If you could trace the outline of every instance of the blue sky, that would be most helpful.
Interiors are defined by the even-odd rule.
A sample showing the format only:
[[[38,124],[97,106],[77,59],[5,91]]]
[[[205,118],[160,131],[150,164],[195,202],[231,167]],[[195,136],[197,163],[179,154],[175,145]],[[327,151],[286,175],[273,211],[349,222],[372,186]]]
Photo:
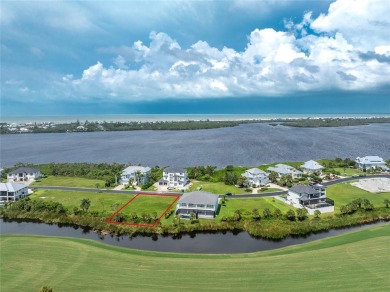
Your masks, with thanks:
[[[333,1],[301,0],[266,0],[258,1],[239,0],[229,1],[1,1],[1,116],[30,115],[121,113],[328,113],[390,113],[390,37],[388,33],[390,6],[388,0],[341,0]]]

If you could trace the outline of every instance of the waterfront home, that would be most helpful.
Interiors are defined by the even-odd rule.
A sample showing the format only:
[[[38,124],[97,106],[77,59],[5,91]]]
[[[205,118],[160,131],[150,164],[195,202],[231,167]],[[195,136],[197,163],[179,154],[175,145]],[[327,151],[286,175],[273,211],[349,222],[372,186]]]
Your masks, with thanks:
[[[26,185],[24,184],[8,182],[9,183],[0,183],[0,205],[2,205],[6,202],[11,201],[16,201],[27,196],[28,196],[28,189]]]
[[[206,218],[210,219],[214,218],[217,214],[218,208],[218,195],[213,194],[208,192],[198,191],[193,192],[184,193],[180,198],[177,204],[175,214],[180,216],[184,218],[189,218],[191,213],[195,214],[196,218]]]
[[[246,178],[246,185],[250,187],[257,187],[267,185],[269,182],[269,174],[257,168],[251,168],[253,169],[246,170],[244,174],[241,175]]]
[[[315,173],[320,174],[321,174],[324,167],[315,161],[313,160],[308,160],[310,161],[306,161],[302,166],[301,164],[301,169],[302,169],[304,173],[311,174]]]
[[[367,170],[373,168],[381,168],[384,170],[389,170],[389,169],[386,164],[382,157],[376,156],[366,156],[364,157],[357,157],[355,160],[357,167],[361,169],[365,169]]]
[[[299,184],[295,185],[288,190],[288,194],[286,199],[288,203],[298,208],[305,207],[309,212],[309,214],[314,214],[314,211],[317,209],[321,211],[321,213],[332,212],[334,211],[334,204],[332,200],[326,198],[326,187],[320,184],[308,185],[303,185]]]
[[[168,167],[163,170],[163,176],[159,181],[159,185],[163,185],[165,186],[177,188],[184,187],[189,181],[187,174],[187,170],[184,168],[172,167]]]
[[[38,169],[26,167],[20,167],[13,171],[12,171],[7,174],[7,178],[9,182],[20,181],[33,181],[43,176],[42,175],[42,174]]]
[[[282,164],[278,164],[273,167],[269,167],[267,170],[267,171],[272,172],[276,172],[279,176],[280,177],[290,175],[293,179],[302,177],[302,172],[288,165]]]
[[[151,167],[135,166],[129,166],[122,171],[120,178],[120,184],[124,184],[125,185],[129,184],[134,185],[142,185],[146,183],[149,179],[149,175],[151,171]]]

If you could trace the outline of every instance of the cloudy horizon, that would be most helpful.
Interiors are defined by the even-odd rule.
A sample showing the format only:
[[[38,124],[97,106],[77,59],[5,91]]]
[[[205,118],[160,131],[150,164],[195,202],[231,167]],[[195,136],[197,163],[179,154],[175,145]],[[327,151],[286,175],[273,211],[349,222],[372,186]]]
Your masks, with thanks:
[[[194,1],[112,2],[111,6],[101,1],[52,1],[34,2],[6,1],[1,3],[1,92],[2,114],[11,115],[47,105],[48,110],[55,107],[58,113],[71,114],[77,106],[93,106],[98,113],[107,103],[116,108],[146,103],[152,108],[166,101],[173,107],[177,104],[211,102],[216,99],[220,105],[225,101],[234,108],[234,103],[247,102],[266,99],[275,104],[285,99],[284,107],[296,102],[296,97],[319,99],[329,99],[328,107],[335,102],[350,102],[354,96],[362,110],[368,108],[363,98],[369,98],[375,106],[370,110],[390,113],[389,93],[390,83],[390,37],[388,33],[390,5],[384,0],[293,1],[264,0],[260,1]]]

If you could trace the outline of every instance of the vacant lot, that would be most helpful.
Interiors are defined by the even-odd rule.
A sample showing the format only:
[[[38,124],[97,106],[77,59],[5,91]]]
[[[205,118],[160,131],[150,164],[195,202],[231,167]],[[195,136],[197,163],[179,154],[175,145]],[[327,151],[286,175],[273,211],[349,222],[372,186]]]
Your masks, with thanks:
[[[384,205],[383,203],[384,199],[390,199],[390,192],[378,193],[372,193],[353,186],[348,182],[344,182],[346,183],[342,183],[330,186],[327,189],[327,196],[335,201],[335,211],[339,213],[340,206],[345,205],[357,198],[368,199],[373,203],[375,207],[383,207]]]
[[[31,199],[56,201],[61,203],[71,211],[74,207],[80,207],[81,200],[85,198],[90,199],[91,203],[89,211],[108,211],[110,212],[114,209],[112,208],[115,204],[121,206],[130,200],[134,195],[114,194],[102,193],[84,192],[70,191],[48,190],[37,190],[30,197]]]
[[[97,184],[102,189],[105,185],[105,181],[96,179],[92,179],[76,177],[53,176],[52,176],[48,176],[48,177],[40,179],[40,180],[33,183],[32,185],[43,186],[61,186],[78,187],[93,188],[97,188]]]
[[[387,291],[390,284],[388,272],[390,268],[390,224],[382,226],[370,228],[347,234],[310,243],[272,251],[247,254],[225,255],[199,255],[147,252],[121,248],[81,239],[54,237],[6,235],[0,236],[1,249],[0,280],[2,291],[38,291],[43,286],[47,285],[58,291],[159,291],[163,290],[180,291],[189,290],[226,291],[310,291]]]

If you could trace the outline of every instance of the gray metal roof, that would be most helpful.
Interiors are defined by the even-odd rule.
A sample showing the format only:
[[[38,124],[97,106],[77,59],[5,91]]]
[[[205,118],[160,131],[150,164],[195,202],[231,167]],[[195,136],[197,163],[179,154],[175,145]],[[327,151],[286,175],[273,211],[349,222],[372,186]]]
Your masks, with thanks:
[[[38,169],[26,167],[20,167],[13,171],[9,172],[9,174],[13,174],[26,173],[38,173],[39,171]]]
[[[27,188],[27,186],[23,184],[15,183],[0,183],[0,191],[13,192],[15,192],[21,189],[26,188]]]
[[[167,173],[185,173],[186,171],[186,169],[181,167],[168,167],[164,169],[164,172]]]
[[[314,160],[310,160],[306,162],[302,165],[300,166],[303,168],[313,170],[319,170],[324,168],[324,167],[315,161]]]
[[[281,174],[285,174],[287,175],[292,173],[293,172],[298,173],[296,174],[303,173],[295,168],[288,165],[280,164],[278,164],[274,166],[276,167],[270,167],[266,170],[271,171],[273,171]]]
[[[197,204],[203,204],[216,205],[218,202],[218,195],[213,194],[208,192],[196,191],[194,192],[184,193],[179,200],[178,203],[183,203],[190,204],[188,203]]]
[[[293,186],[288,190],[290,190],[296,193],[303,194],[315,194],[319,192],[320,191],[313,186],[307,185],[309,186],[298,184]],[[314,186],[323,187],[323,186],[318,184]]]
[[[127,174],[129,174],[134,173],[138,171],[143,174],[148,172],[152,169],[150,167],[136,166],[131,166],[127,167],[127,168],[123,170],[122,175]]]

